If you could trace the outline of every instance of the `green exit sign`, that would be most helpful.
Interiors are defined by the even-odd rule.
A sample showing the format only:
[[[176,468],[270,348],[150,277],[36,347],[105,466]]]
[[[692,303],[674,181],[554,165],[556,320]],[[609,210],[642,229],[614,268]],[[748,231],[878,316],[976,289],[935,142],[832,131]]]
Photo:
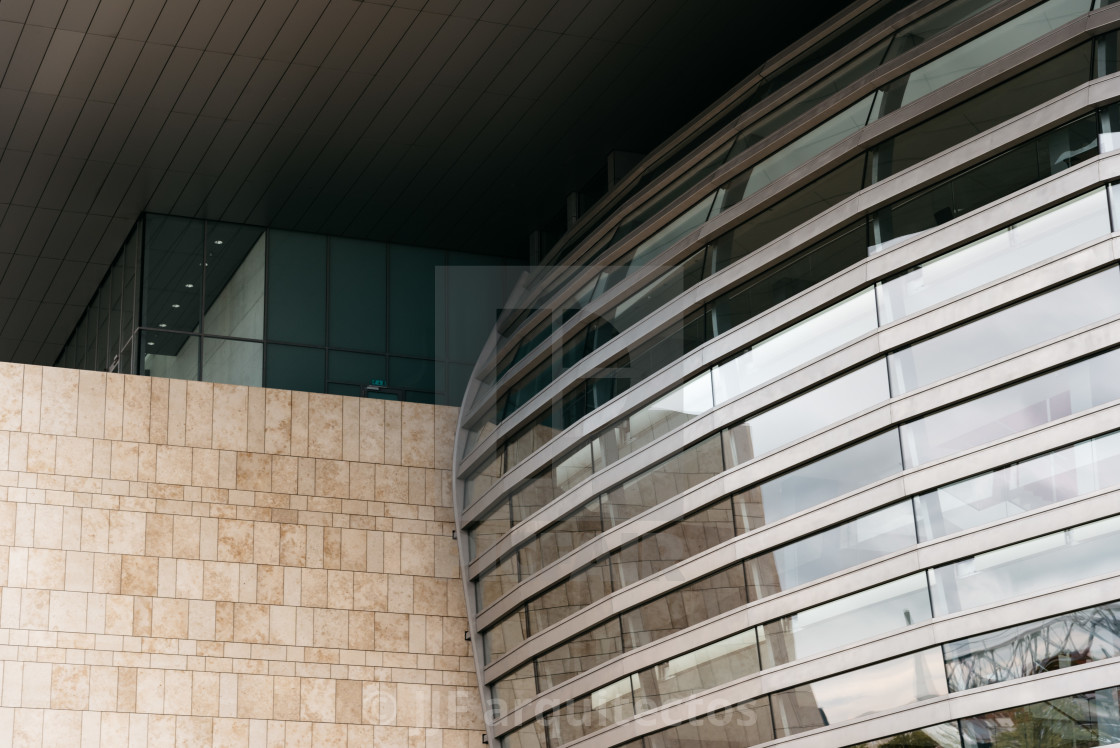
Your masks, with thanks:
[[[372,379],[370,385],[377,387],[383,387],[387,386],[387,381],[383,379]]]

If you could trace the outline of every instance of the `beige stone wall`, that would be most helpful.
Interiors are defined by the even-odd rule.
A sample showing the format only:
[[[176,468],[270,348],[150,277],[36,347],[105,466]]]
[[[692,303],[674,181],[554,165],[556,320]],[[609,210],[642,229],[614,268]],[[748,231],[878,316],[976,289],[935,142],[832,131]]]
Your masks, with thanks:
[[[483,727],[473,664],[463,633],[467,627],[451,511],[450,471],[455,410],[450,408],[0,363],[0,746],[362,746],[452,748],[480,745]]]

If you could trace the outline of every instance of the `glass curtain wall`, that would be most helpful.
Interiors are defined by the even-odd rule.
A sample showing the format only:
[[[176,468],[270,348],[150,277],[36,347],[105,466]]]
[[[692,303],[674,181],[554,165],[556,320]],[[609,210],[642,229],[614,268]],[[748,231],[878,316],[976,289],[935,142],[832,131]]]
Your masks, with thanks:
[[[148,214],[137,225],[58,360],[58,365],[171,378],[424,402],[459,403],[475,359],[514,276],[501,258],[161,215]]]

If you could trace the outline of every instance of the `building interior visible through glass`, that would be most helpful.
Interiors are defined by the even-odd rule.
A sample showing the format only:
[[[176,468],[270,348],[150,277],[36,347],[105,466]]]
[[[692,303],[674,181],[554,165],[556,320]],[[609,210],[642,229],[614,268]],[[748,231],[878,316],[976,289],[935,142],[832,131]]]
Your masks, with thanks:
[[[504,258],[149,214],[138,223],[59,358],[60,365],[183,379],[458,405],[467,379],[518,269]]]

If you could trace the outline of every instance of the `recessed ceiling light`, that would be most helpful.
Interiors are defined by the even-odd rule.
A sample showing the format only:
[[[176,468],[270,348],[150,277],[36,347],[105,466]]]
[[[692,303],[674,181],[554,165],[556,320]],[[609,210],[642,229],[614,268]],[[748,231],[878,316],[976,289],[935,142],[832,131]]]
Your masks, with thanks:
[[[186,283],[188,284],[185,284],[185,287],[189,289],[194,287],[194,284],[190,283]]]
[[[168,324],[164,323],[159,323],[158,327],[159,326],[161,328],[166,328]]]
[[[224,242],[221,240],[215,240],[214,243],[216,245],[223,245]]]
[[[176,303],[171,305],[172,308],[180,308],[180,304],[179,304]]]
[[[154,342],[150,341],[146,344],[149,346],[154,346],[155,344]]]

